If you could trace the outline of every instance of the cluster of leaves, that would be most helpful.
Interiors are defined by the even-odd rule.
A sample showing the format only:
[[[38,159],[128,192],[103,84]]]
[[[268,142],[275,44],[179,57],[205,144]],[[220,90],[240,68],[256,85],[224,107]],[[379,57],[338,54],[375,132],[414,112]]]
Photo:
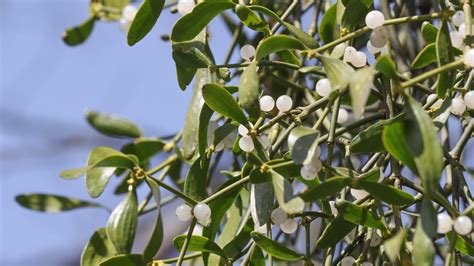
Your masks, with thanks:
[[[133,139],[118,150],[108,147],[95,147],[90,153],[85,167],[61,172],[62,178],[73,179],[85,175],[87,190],[92,198],[99,198],[113,175],[123,178],[114,192],[125,195],[123,200],[111,213],[106,227],[97,230],[86,245],[81,258],[81,265],[158,265],[193,260],[209,265],[240,263],[247,265],[264,265],[278,261],[303,261],[308,265],[315,263],[337,264],[346,256],[354,256],[358,262],[428,265],[443,261],[448,265],[474,261],[472,235],[462,236],[452,232],[445,234],[437,233],[437,213],[446,212],[454,218],[460,215],[473,216],[472,196],[465,176],[467,170],[460,160],[466,142],[471,138],[474,123],[469,112],[457,117],[463,127],[463,132],[456,145],[450,150],[447,122],[450,115],[451,99],[472,89],[472,70],[463,66],[462,52],[452,47],[449,32],[451,12],[443,0],[417,4],[413,1],[379,1],[390,33],[389,53],[374,55],[373,64],[357,69],[342,61],[340,43],[363,49],[371,30],[365,26],[364,17],[374,6],[374,0],[302,1],[254,1],[246,6],[244,1],[208,0],[199,2],[190,13],[183,16],[176,22],[169,37],[176,66],[179,87],[185,91],[194,79],[193,95],[182,132],[168,139],[145,137],[136,125],[121,117],[94,112],[86,113],[88,123],[99,132],[112,137]],[[163,240],[163,225],[159,207],[175,200],[183,200],[191,206],[203,201],[211,207],[211,220],[199,236],[192,233],[197,219],[192,220],[188,234],[178,236],[173,240],[180,257],[154,260]],[[71,46],[87,40],[97,20],[117,20],[129,0],[91,0],[91,17],[84,23],[65,32],[64,41]],[[35,211],[58,212],[85,207],[106,208],[99,204],[54,195],[30,194],[17,196],[18,203]],[[145,37],[155,24],[164,7],[174,8],[173,3],[166,5],[164,0],[144,0],[128,32],[128,44],[133,45]],[[217,65],[208,41],[207,25],[217,16],[221,17],[234,37],[223,65]],[[142,254],[131,254],[138,218],[149,212],[156,212],[156,223]],[[281,207],[291,218],[298,219],[305,233],[285,236],[271,221],[270,214],[275,207]],[[292,97],[295,108],[285,113],[259,111],[259,99],[262,93],[274,96],[286,94]],[[238,136],[232,148],[216,151],[216,146],[224,139],[234,135],[239,125],[247,126],[255,144],[255,150],[247,153],[240,149]],[[313,157],[317,148],[323,149],[323,169],[311,181],[300,175],[301,166]],[[246,44],[256,45],[256,53],[253,61],[228,64],[234,51]],[[328,78],[332,88],[330,97],[320,97],[312,89],[320,78]],[[342,124],[337,123],[338,112],[343,107],[353,112],[355,120]],[[215,170],[222,157],[231,157],[232,164],[218,176]],[[434,102],[420,105],[432,92],[445,102],[439,107],[431,108]],[[147,185],[150,191],[139,205],[136,187]],[[165,152],[170,156],[154,168],[150,159]],[[208,189],[211,177],[224,179],[219,189]],[[270,146],[265,149],[258,140],[259,134],[269,134]],[[307,32],[301,28],[301,19],[310,15],[312,24]],[[365,190],[369,194],[358,199],[351,196],[350,190]],[[161,188],[171,192],[173,197],[163,200],[160,195]],[[450,1],[455,9],[463,8],[461,1]],[[209,132],[210,123],[219,124],[216,130]],[[380,243],[371,244],[376,236],[382,237]],[[239,86],[229,85],[240,77]],[[470,15],[470,0],[464,10]],[[296,248],[305,245],[305,254]],[[365,162],[361,167],[356,164],[357,160]],[[329,204],[335,200],[335,211]],[[266,225],[264,233],[257,229]],[[472,38],[466,38],[468,47]]]

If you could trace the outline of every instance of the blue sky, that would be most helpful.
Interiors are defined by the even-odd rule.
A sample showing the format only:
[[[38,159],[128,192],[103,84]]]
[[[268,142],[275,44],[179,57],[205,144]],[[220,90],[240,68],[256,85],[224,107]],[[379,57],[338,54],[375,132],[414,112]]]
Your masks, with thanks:
[[[20,208],[14,201],[15,194],[37,192],[52,193],[88,199],[83,180],[66,181],[59,178],[58,173],[64,169],[82,166],[91,147],[101,145],[118,146],[124,141],[116,141],[100,136],[85,123],[83,112],[88,109],[120,114],[131,119],[143,127],[147,136],[161,136],[176,132],[182,127],[191,91],[182,92],[177,85],[174,65],[172,61],[170,44],[160,40],[160,35],[169,33],[178,16],[165,11],[153,31],[141,42],[132,48],[127,46],[125,33],[120,32],[116,23],[97,23],[89,40],[83,45],[73,48],[65,46],[60,37],[65,28],[78,24],[88,17],[88,0],[2,0],[0,10],[1,63],[0,68],[1,89],[0,94],[0,141],[1,221],[0,265],[77,265],[83,246],[95,229],[105,225],[108,214],[102,210],[81,210],[52,215],[35,212]],[[99,200],[112,208],[120,201],[119,197],[111,196],[113,189],[109,188]],[[214,45],[213,49],[218,60],[222,61],[225,47]],[[228,41],[230,37],[227,32],[215,37],[214,42]],[[154,218],[150,216],[141,223],[142,229],[152,224]],[[185,227],[177,226],[170,233],[178,234]],[[169,224],[175,223],[173,215],[168,215]],[[216,21],[211,27],[219,27],[220,22]]]

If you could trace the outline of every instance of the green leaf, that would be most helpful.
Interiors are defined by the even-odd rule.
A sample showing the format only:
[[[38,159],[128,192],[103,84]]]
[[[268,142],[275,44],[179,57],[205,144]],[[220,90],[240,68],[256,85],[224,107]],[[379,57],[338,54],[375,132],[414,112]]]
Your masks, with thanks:
[[[400,80],[399,79],[395,63],[393,61],[389,55],[383,55],[377,59],[376,66],[375,64],[375,69],[387,77],[396,81]]]
[[[316,146],[319,135],[319,132],[311,128],[303,126],[298,126],[291,131],[288,137],[288,147],[291,152],[291,156],[295,164],[303,164],[305,160],[309,157],[312,145],[316,142]]]
[[[293,194],[293,190],[291,184],[289,184],[287,180],[277,172],[273,170],[269,170],[272,176],[272,180],[273,188],[277,201],[280,207],[286,212],[290,214],[298,213],[303,211],[305,203],[301,197],[295,196]]]
[[[360,225],[378,229],[382,230],[386,229],[380,218],[376,216],[370,211],[368,209],[344,200],[338,200],[336,203],[336,207],[344,219],[355,224],[359,224]]]
[[[329,57],[321,56],[320,59],[323,65],[326,74],[334,91],[336,89],[341,89],[347,86],[353,73],[354,73],[354,69],[344,62],[338,59],[333,58]]]
[[[234,132],[237,130],[238,126],[232,123],[227,123],[217,128],[214,132],[214,140],[213,144],[216,145],[220,143],[222,141],[233,132]]]
[[[396,263],[399,258],[399,255],[404,243],[407,234],[407,230],[403,229],[399,231],[398,231],[395,236],[394,236],[389,239],[385,240],[383,244],[385,248],[385,251],[388,257],[392,263]]]
[[[365,106],[368,100],[370,95],[375,73],[372,68],[366,67],[368,68],[357,69],[352,75],[350,79],[350,87],[349,91],[351,100],[352,108],[355,119],[360,119],[364,112]]]
[[[112,257],[100,263],[100,266],[144,266],[145,264],[142,258],[142,255],[138,254],[123,254],[125,255],[120,255]]]
[[[114,173],[117,168],[123,168],[127,169],[133,168],[135,163],[130,159],[122,153],[118,151],[108,147],[96,147],[90,152],[87,163],[86,183],[86,187],[88,192],[91,197],[95,198],[101,195],[110,178]]]
[[[327,10],[322,19],[319,27],[319,31],[321,38],[324,43],[328,43],[334,40],[338,35],[336,23],[337,7],[337,3],[335,3]]]
[[[436,44],[434,43],[430,43],[423,48],[413,61],[411,66],[415,69],[418,69],[423,68],[433,63],[437,62],[436,48]]]
[[[155,24],[159,17],[163,9],[166,0],[144,0],[141,5],[137,12],[128,32],[127,39],[128,45],[132,46],[138,42],[146,36],[151,30]]]
[[[160,210],[161,199],[159,185],[156,181],[151,178],[146,178],[145,180],[153,194],[156,203],[157,209],[156,211],[157,215],[153,231],[152,232],[147,244],[143,252],[143,260],[146,262],[150,261],[156,254],[159,250],[162,244],[164,235],[163,231],[163,227],[162,218]]]
[[[268,16],[274,19],[286,27],[289,32],[291,33],[306,46],[309,48],[314,49],[318,47],[319,45],[315,39],[310,35],[299,28],[281,19],[279,16],[269,9],[263,6],[257,5],[253,5],[248,8],[250,9],[259,12]]]
[[[141,136],[142,134],[141,130],[132,122],[125,118],[113,115],[91,111],[87,111],[85,115],[87,120],[91,126],[99,132],[105,135],[113,137],[124,137],[137,138]]]
[[[257,72],[257,62],[253,61],[245,68],[240,78],[239,91],[239,101],[242,107],[249,113],[252,118],[258,118],[260,112],[259,105],[259,76]]]
[[[421,179],[426,192],[433,195],[437,189],[443,168],[444,164],[443,159],[443,154],[441,146],[438,140],[437,131],[430,117],[418,102],[411,97],[407,95],[407,103],[405,106],[405,112],[407,116],[405,131],[404,135],[408,145],[408,147],[414,159],[418,173]]]
[[[431,240],[424,231],[420,221],[418,220],[415,233],[413,239],[413,251],[412,256],[414,265],[427,266],[431,266],[434,262],[435,252],[435,248]]]
[[[196,81],[194,87],[193,96],[186,115],[184,128],[183,129],[182,142],[183,154],[186,159],[189,159],[197,157],[196,151],[200,148],[200,136],[202,141],[204,141],[202,134],[205,132],[201,132],[201,136],[199,135],[200,129],[205,128],[207,130],[207,126],[209,121],[201,120],[201,116],[205,117],[213,113],[206,104],[205,104],[201,88],[208,83],[216,81],[216,77],[207,69],[199,69],[196,76]],[[207,135],[204,143],[207,145]],[[206,123],[206,126],[200,123]]]
[[[440,67],[454,61],[454,53],[452,47],[448,25],[447,21],[443,20],[436,38],[436,50],[438,65]],[[439,98],[444,98],[447,92],[447,90],[453,86],[455,77],[455,72],[451,70],[449,71],[444,71],[438,75],[436,91]]]
[[[455,248],[460,252],[466,255],[473,256],[474,256],[474,246],[467,240],[465,238],[458,235],[456,235],[455,238]],[[446,239],[451,242],[453,238],[453,232],[448,232],[446,235]]]
[[[379,183],[362,180],[358,180],[358,185],[371,194],[372,196],[389,204],[397,205],[401,205],[410,204],[414,202],[414,197],[410,194],[394,187],[387,185]]]
[[[236,257],[240,256],[242,249],[243,251],[251,239],[250,235],[254,228],[254,224],[253,224],[252,220],[249,219],[248,221],[242,229],[237,235],[231,234],[233,235],[228,235],[230,242],[227,243],[224,247],[224,252],[230,257],[234,258],[234,262]],[[240,227],[240,220],[238,224]],[[240,210],[236,208],[238,212]]]
[[[422,201],[421,209],[420,213],[421,225],[425,234],[430,238],[431,238],[435,237],[437,233],[438,221],[437,216],[437,212],[432,202],[428,197],[424,197]]]
[[[260,247],[256,246],[255,247],[254,249],[250,251],[251,253],[250,255],[249,266],[264,266],[266,265],[266,261],[262,251]]]
[[[205,237],[194,235],[192,235],[189,242],[188,246],[187,251],[191,251],[206,252],[210,253],[215,254],[224,258],[226,258],[226,255],[222,249],[214,242]],[[181,250],[182,247],[187,236],[185,235],[180,235],[175,238],[173,242],[177,250]]]
[[[141,138],[127,144],[122,147],[121,151],[126,154],[132,154],[138,157],[140,162],[146,162],[152,157],[158,153],[161,152],[165,144],[163,140],[156,138]]]
[[[66,29],[62,34],[63,41],[68,45],[70,46],[74,46],[82,43],[87,40],[87,39],[90,35],[94,27],[95,21],[96,21],[96,17],[95,16],[91,16],[85,21],[79,25],[77,26]]]
[[[382,135],[383,131],[386,126],[399,120],[402,117],[396,117],[390,119],[378,121],[356,135],[352,140],[350,145],[350,149],[352,153],[372,153],[385,151],[382,139]]]
[[[255,243],[262,249],[272,256],[282,260],[289,261],[294,261],[303,259],[303,256],[292,250],[288,248],[284,245],[274,241],[257,232],[251,232],[251,236]]]
[[[385,126],[382,136],[384,146],[387,151],[396,159],[409,168],[414,172],[416,172],[416,167],[414,159],[410,153],[407,142],[403,136],[404,136],[405,132],[405,127],[403,121],[396,121]]]
[[[342,216],[338,216],[328,224],[316,243],[316,248],[321,249],[329,248],[334,246],[340,241],[356,227],[355,224],[345,220]]]
[[[77,168],[61,171],[60,176],[61,177],[65,179],[75,179],[79,178],[85,174],[87,170],[88,169],[84,167],[82,168]]]
[[[78,199],[60,196],[56,195],[44,194],[22,194],[16,196],[15,199],[17,203],[26,208],[37,211],[51,213],[55,213],[72,210],[85,207],[93,207],[106,208],[99,204],[94,203],[85,201]]]
[[[106,232],[108,237],[115,247],[118,254],[130,253],[133,243],[137,224],[138,208],[137,196],[135,190],[130,190],[126,197],[114,210],[110,216],[107,222]]]
[[[207,197],[207,185],[208,167],[209,161],[205,159],[199,158],[194,162],[189,170],[185,180],[183,191],[185,194],[191,198],[199,201]]]
[[[267,38],[260,42],[256,50],[256,60],[260,60],[265,57],[273,53],[280,51],[291,50],[289,49],[303,50],[307,49],[303,43],[297,39],[293,37],[285,35],[275,35]]]
[[[345,10],[342,17],[342,27],[352,31],[358,27],[361,24],[365,23],[365,18],[370,9],[373,4],[373,0],[349,0],[345,6]]]
[[[428,44],[437,42],[436,41],[436,40],[438,33],[438,29],[429,22],[428,21],[424,21],[421,28],[423,38],[424,38],[427,43]]]
[[[171,38],[172,41],[179,42],[190,40],[199,34],[208,24],[214,17],[218,15],[224,11],[235,7],[235,3],[228,1],[206,1],[199,4],[195,6],[191,13],[185,15],[178,20],[172,29]]]
[[[243,4],[237,4],[235,7],[235,11],[242,23],[251,29],[264,33],[269,33],[270,31],[269,27],[268,26],[265,21],[264,21],[256,14],[245,5]]]
[[[110,257],[115,255],[116,251],[113,245],[107,237],[105,228],[100,228],[92,235],[90,239],[85,246],[82,252],[80,262],[81,260],[81,266],[97,266],[101,262]]]
[[[265,182],[251,185],[250,202],[250,208],[253,220],[256,225],[261,226],[267,223],[270,217],[274,204],[274,195],[273,186],[271,182]]]
[[[96,15],[102,20],[109,21],[115,21],[119,20],[122,16],[121,10],[122,11],[124,7],[130,4],[130,0],[101,0],[100,2],[96,0],[92,0],[91,3],[90,8],[91,14]],[[109,11],[113,10],[116,12],[111,12]],[[93,6],[96,5],[98,6]]]
[[[328,196],[332,196],[341,191],[345,187],[351,184],[352,178],[340,176],[336,176],[328,179],[321,183],[308,190],[301,195],[302,199],[307,202],[311,202],[328,197]]]
[[[247,123],[247,119],[245,115],[235,99],[226,89],[217,84],[207,84],[202,87],[202,94],[204,99],[206,103],[211,109],[244,125],[248,124]]]

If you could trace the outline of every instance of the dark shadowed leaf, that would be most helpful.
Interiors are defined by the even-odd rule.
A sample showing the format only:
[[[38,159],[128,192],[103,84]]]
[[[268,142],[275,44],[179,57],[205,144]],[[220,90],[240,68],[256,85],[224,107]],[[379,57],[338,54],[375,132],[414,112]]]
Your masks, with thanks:
[[[199,158],[194,162],[189,170],[185,180],[184,188],[183,192],[189,197],[199,201],[207,197],[207,193],[206,189],[207,185],[208,167],[209,161],[205,159]]]
[[[290,261],[301,260],[303,256],[294,251],[290,249],[284,245],[274,241],[257,232],[251,232],[251,236],[255,243],[262,249],[273,256],[282,260]]]
[[[436,38],[436,52],[438,64],[438,67],[440,67],[454,61],[454,54],[450,38],[450,34],[447,21],[443,20]],[[438,76],[436,90],[437,94],[439,98],[444,98],[448,89],[452,87],[454,83],[455,74],[452,70],[442,72]]]
[[[188,251],[193,251],[206,252],[210,253],[215,254],[224,258],[226,258],[226,255],[222,249],[214,242],[205,237],[194,235],[191,236],[187,250]],[[181,250],[182,247],[187,236],[185,235],[180,235],[175,238],[173,242],[177,250]]]
[[[137,209],[138,205],[136,191],[131,189],[123,201],[116,207],[110,216],[107,222],[106,232],[108,237],[115,247],[118,254],[130,253],[133,244],[137,223],[138,210]]]
[[[438,33],[438,29],[429,22],[427,21],[423,22],[421,29],[423,37],[428,44],[436,42],[436,37]]]
[[[202,89],[203,97],[206,103],[211,109],[244,125],[248,124],[247,123],[247,119],[244,113],[233,96],[225,89],[219,85],[215,84],[206,84]]]
[[[82,252],[81,257],[81,266],[96,266],[106,259],[110,257],[115,255],[116,251],[113,245],[107,237],[105,228],[100,228],[93,234],[88,242],[85,246]]]
[[[350,146],[351,152],[356,153],[363,153],[380,152],[385,150],[382,139],[382,134],[385,127],[390,124],[400,119],[400,116],[395,118],[379,121],[373,124],[367,128],[356,135],[352,140]]]
[[[323,41],[323,42],[328,43],[334,40],[338,35],[336,22],[337,8],[337,4],[333,4],[326,12],[323,17],[321,21],[321,23],[319,27],[319,32]]]
[[[16,202],[22,206],[29,209],[42,212],[54,213],[72,210],[80,208],[89,207],[93,207],[106,208],[102,205],[73,198],[65,197],[56,195],[44,194],[23,194],[15,197]]]
[[[99,132],[105,135],[115,137],[124,137],[137,138],[141,136],[142,134],[141,130],[132,122],[125,118],[114,115],[96,112],[92,111],[87,111],[85,116],[90,125]]]
[[[144,262],[141,254],[123,254],[125,255],[120,255],[112,257],[100,263],[100,266],[144,266],[146,262]]]
[[[261,226],[267,223],[270,217],[274,204],[274,194],[273,187],[271,182],[263,182],[265,183],[252,184],[250,196],[251,197],[250,202],[251,213],[255,223]]]
[[[397,72],[396,66],[395,64],[389,55],[384,55],[377,59],[377,61],[375,67],[375,69],[387,77],[392,79],[396,81],[400,80],[399,79]]]
[[[362,180],[359,180],[358,185],[368,192],[374,197],[385,202],[390,204],[399,205],[410,204],[414,202],[414,197],[410,194],[394,187],[387,185],[379,183]]]
[[[361,225],[382,230],[385,230],[385,227],[380,218],[374,215],[371,211],[366,208],[357,205],[347,201],[341,200],[337,200],[336,205],[337,209],[344,219],[350,222]]]
[[[180,42],[190,40],[199,34],[208,24],[213,18],[228,9],[234,8],[235,3],[228,1],[206,1],[196,5],[191,13],[185,15],[179,19],[173,27],[171,35],[171,39],[176,42]]]
[[[128,32],[127,39],[128,45],[132,46],[139,41],[144,38],[153,27],[158,19],[163,9],[166,0],[144,0],[141,5],[137,12]]]
[[[345,187],[351,184],[353,178],[338,176],[327,179],[321,183],[308,190],[300,196],[305,202],[313,202],[313,201],[326,198],[326,197],[335,195],[339,192]]]
[[[347,29],[352,30],[356,29],[358,25],[365,23],[365,17],[370,10],[374,0],[349,0],[345,5],[345,10],[343,14],[341,24],[342,22],[342,27]]]
[[[332,247],[335,245],[355,228],[356,226],[355,224],[345,220],[342,216],[338,216],[328,224],[316,243],[316,248],[322,249]]]
[[[87,40],[87,39],[90,35],[94,27],[95,22],[96,18],[95,16],[91,16],[85,21],[81,24],[77,26],[70,28],[66,29],[62,34],[63,41],[68,45],[73,46],[80,44]]]

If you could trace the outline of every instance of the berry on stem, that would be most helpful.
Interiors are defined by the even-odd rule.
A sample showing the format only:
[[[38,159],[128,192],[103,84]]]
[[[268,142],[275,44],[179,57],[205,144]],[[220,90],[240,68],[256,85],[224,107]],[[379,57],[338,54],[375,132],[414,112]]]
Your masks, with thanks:
[[[273,110],[275,106],[275,102],[273,98],[271,96],[267,95],[264,95],[266,96],[262,96],[259,100],[260,108],[261,111],[265,112],[269,112]]]
[[[256,51],[254,46],[250,45],[251,44],[247,44],[243,46],[242,47],[240,50],[240,54],[242,58],[243,59],[247,61],[251,61],[255,56]]]
[[[277,109],[281,112],[286,112],[292,109],[293,103],[292,98],[287,95],[282,95],[277,99],[276,104]]]
[[[453,99],[451,105],[452,108],[451,111],[452,114],[460,116],[466,111],[466,105],[461,97],[457,97]]]
[[[467,108],[472,109],[474,109],[474,91],[469,91],[471,92],[467,92],[464,96],[464,102],[467,107]]]
[[[271,214],[271,219],[274,224],[280,225],[284,223],[288,218],[288,215],[284,210],[280,208],[277,208],[273,210]]]
[[[319,95],[323,97],[327,97],[331,94],[332,90],[330,83],[331,82],[327,79],[325,78],[319,80],[316,85],[316,91]]]
[[[439,233],[444,234],[452,230],[453,221],[449,215],[450,214],[445,213],[441,213],[437,215],[438,224],[437,231]]]
[[[194,8],[195,4],[194,0],[178,0],[177,7],[178,12],[183,15],[185,15],[192,12],[193,8]]]
[[[283,232],[287,234],[291,234],[295,232],[297,228],[297,223],[294,219],[290,218],[286,219],[280,226],[280,227]]]
[[[458,216],[454,222],[454,230],[460,235],[465,235],[469,234],[472,230],[473,226],[471,219],[467,216]]]
[[[203,203],[199,203],[195,205],[193,209],[193,213],[197,220],[201,223],[208,223],[209,219],[210,221],[211,214],[211,210],[209,206],[207,204]]]
[[[252,152],[254,149],[255,148],[254,145],[252,138],[249,136],[242,136],[240,140],[239,141],[239,146],[242,151],[247,152]]]
[[[175,212],[178,219],[179,220],[183,222],[189,221],[192,217],[192,209],[189,205],[183,204],[179,206],[178,207]]]
[[[465,52],[464,58],[464,62],[466,66],[473,68],[474,68],[474,49],[469,49],[469,50]]]
[[[367,26],[368,27],[371,29],[374,29],[383,25],[385,21],[385,18],[382,12],[375,10],[371,11],[366,15],[365,21]]]

